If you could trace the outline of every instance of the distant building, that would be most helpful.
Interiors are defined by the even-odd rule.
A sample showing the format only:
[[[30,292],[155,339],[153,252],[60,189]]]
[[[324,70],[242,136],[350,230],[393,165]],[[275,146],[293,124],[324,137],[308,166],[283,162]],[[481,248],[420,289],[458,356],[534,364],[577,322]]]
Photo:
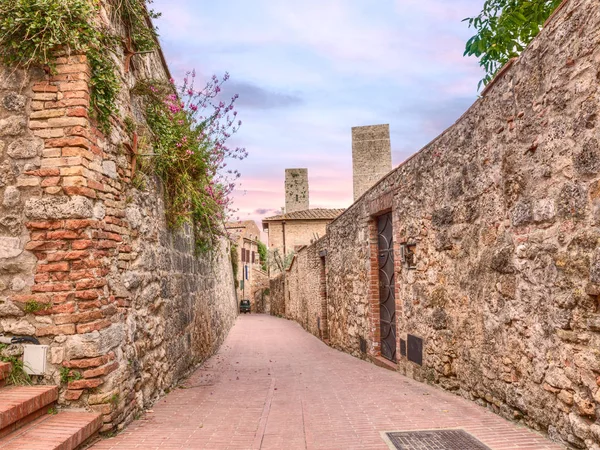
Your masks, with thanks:
[[[361,196],[392,170],[392,162],[389,124],[380,124],[382,125],[360,126],[352,128],[352,150],[353,172],[353,187],[354,201],[358,200]]]
[[[306,209],[308,210],[296,211],[266,218],[262,222],[264,231],[268,233],[268,248],[272,251],[277,250],[281,256],[286,255],[294,251],[303,246],[311,244],[312,242],[325,235],[327,225],[342,213],[345,209]]]
[[[238,282],[238,287],[237,292],[238,300],[245,299],[251,299],[252,311],[256,312],[256,305],[254,304],[255,292],[263,284],[267,274],[262,270],[258,248],[258,244],[260,240],[260,232],[258,227],[254,221],[244,221],[227,223],[226,228],[232,237],[237,248],[238,262],[238,269],[235,275]]]

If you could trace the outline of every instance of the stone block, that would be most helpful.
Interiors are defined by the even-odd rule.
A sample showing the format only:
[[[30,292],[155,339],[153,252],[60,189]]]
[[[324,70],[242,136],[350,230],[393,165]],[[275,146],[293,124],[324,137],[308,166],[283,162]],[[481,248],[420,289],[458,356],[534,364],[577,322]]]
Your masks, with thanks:
[[[89,199],[81,196],[70,197],[64,196],[54,197],[34,198],[30,199],[26,202],[25,211],[26,216],[32,219],[40,219],[44,220],[61,219],[89,218],[93,216],[93,204]]]
[[[11,116],[7,118],[0,120],[0,136],[15,136],[21,134],[25,130],[26,126],[26,119],[21,116]]]
[[[33,158],[41,155],[44,145],[43,140],[38,138],[31,138],[29,139],[19,139],[11,143],[7,149],[7,153],[11,158],[16,159],[24,159]]]

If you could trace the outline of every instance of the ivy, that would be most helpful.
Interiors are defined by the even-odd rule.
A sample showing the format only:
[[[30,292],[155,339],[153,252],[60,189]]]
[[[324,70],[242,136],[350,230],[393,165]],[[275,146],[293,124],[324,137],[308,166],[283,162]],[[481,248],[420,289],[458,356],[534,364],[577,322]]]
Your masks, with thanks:
[[[90,105],[102,131],[108,132],[110,128],[110,117],[118,114],[116,102],[121,86],[113,57],[122,40],[111,32],[99,19],[100,0],[0,0],[0,62],[6,65],[27,68],[35,65],[47,68],[50,72],[54,71],[56,55],[61,54],[85,54],[91,67],[90,96]],[[152,11],[147,11],[145,6],[147,2],[143,0],[111,0],[113,14],[126,26],[136,52],[151,51],[157,47],[156,31],[147,20],[159,16]]]
[[[268,251],[267,247],[262,241],[258,241],[258,248],[259,258],[260,256],[261,269],[266,272],[268,269]]]

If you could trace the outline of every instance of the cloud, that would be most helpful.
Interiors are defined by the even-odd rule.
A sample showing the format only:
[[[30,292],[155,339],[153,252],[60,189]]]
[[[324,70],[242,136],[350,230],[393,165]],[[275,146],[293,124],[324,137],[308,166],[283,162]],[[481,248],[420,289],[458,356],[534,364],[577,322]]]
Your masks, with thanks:
[[[271,109],[291,107],[302,104],[302,99],[296,95],[282,93],[269,90],[248,82],[241,82],[229,81],[223,85],[222,96],[230,98],[235,94],[239,94],[239,98],[236,102],[237,107],[246,107],[256,109]]]
[[[263,216],[268,215],[272,213],[275,214],[281,211],[274,209],[259,208],[259,209],[254,210],[253,213],[254,214],[258,216]]]
[[[159,21],[162,42],[174,76],[179,77],[186,71],[196,67],[198,73],[209,75],[230,72],[232,77],[223,87],[225,95],[240,94],[235,106],[244,125],[229,143],[248,149],[249,159],[229,164],[242,172],[241,186],[233,193],[241,217],[257,220],[277,212],[284,203],[284,168],[306,166],[309,170],[311,207],[348,207],[352,199],[351,126],[390,123],[394,166],[425,145],[455,121],[476,100],[476,85],[483,74],[475,59],[462,57],[465,43],[473,33],[461,19],[479,13],[483,0],[384,0],[377,2],[362,0],[269,0],[214,2],[203,0],[156,0],[154,6],[165,14]]]

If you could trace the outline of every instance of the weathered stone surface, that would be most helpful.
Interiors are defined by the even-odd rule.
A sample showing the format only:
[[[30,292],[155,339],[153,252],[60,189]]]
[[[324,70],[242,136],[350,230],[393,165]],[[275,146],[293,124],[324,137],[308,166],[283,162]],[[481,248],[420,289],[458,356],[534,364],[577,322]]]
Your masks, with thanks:
[[[27,200],[25,208],[25,214],[32,219],[65,219],[88,218],[93,216],[93,204],[89,198],[78,196],[71,197],[63,196],[54,197],[34,198]]]
[[[16,116],[11,116],[5,119],[0,120],[0,136],[15,136],[21,134],[25,130],[26,124],[26,120],[21,116],[14,115]]]
[[[121,344],[125,336],[124,328],[122,324],[115,324],[110,327],[103,330],[91,332],[91,333],[69,336],[65,342],[66,354],[67,359],[89,358],[104,355],[108,352]]]
[[[0,329],[5,333],[9,333],[15,335],[24,335],[26,336],[35,334],[35,328],[27,320],[23,319],[16,321],[11,320],[0,320]]]
[[[7,259],[16,257],[20,255],[23,251],[23,246],[20,239],[16,237],[0,237],[0,259]]]
[[[384,196],[392,195],[397,336],[406,342],[409,334],[423,339],[422,366],[398,354],[398,370],[415,379],[452,390],[508,418],[521,421],[577,448],[600,449],[599,404],[600,257],[598,229],[600,222],[600,152],[597,133],[600,92],[597,63],[600,59],[600,10],[593,0],[570,0],[550,22],[517,62],[449,129],[374,186],[330,225],[320,244],[326,251],[326,315],[318,310],[309,294],[319,286],[319,272],[312,263],[316,244],[299,251],[286,279],[271,282],[271,311],[295,320],[314,333],[316,319],[327,319],[330,345],[362,358],[381,356],[377,231],[370,205]],[[414,269],[399,263],[401,243],[414,243]],[[566,54],[573,55],[575,64],[564,64]],[[576,44],[585,34],[585,51]]]
[[[26,104],[27,99],[25,96],[18,94],[14,92],[10,92],[4,96],[2,103],[5,109],[9,111],[22,111]]]
[[[44,145],[43,140],[38,138],[32,138],[28,139],[19,139],[14,141],[8,146],[7,153],[11,158],[16,159],[22,159],[33,158],[41,155],[42,150]]]
[[[14,207],[18,205],[20,201],[20,193],[18,189],[14,186],[7,186],[4,192],[2,206],[9,208]]]
[[[19,308],[11,301],[5,298],[0,298],[0,317],[20,317],[24,315],[23,311]]]

